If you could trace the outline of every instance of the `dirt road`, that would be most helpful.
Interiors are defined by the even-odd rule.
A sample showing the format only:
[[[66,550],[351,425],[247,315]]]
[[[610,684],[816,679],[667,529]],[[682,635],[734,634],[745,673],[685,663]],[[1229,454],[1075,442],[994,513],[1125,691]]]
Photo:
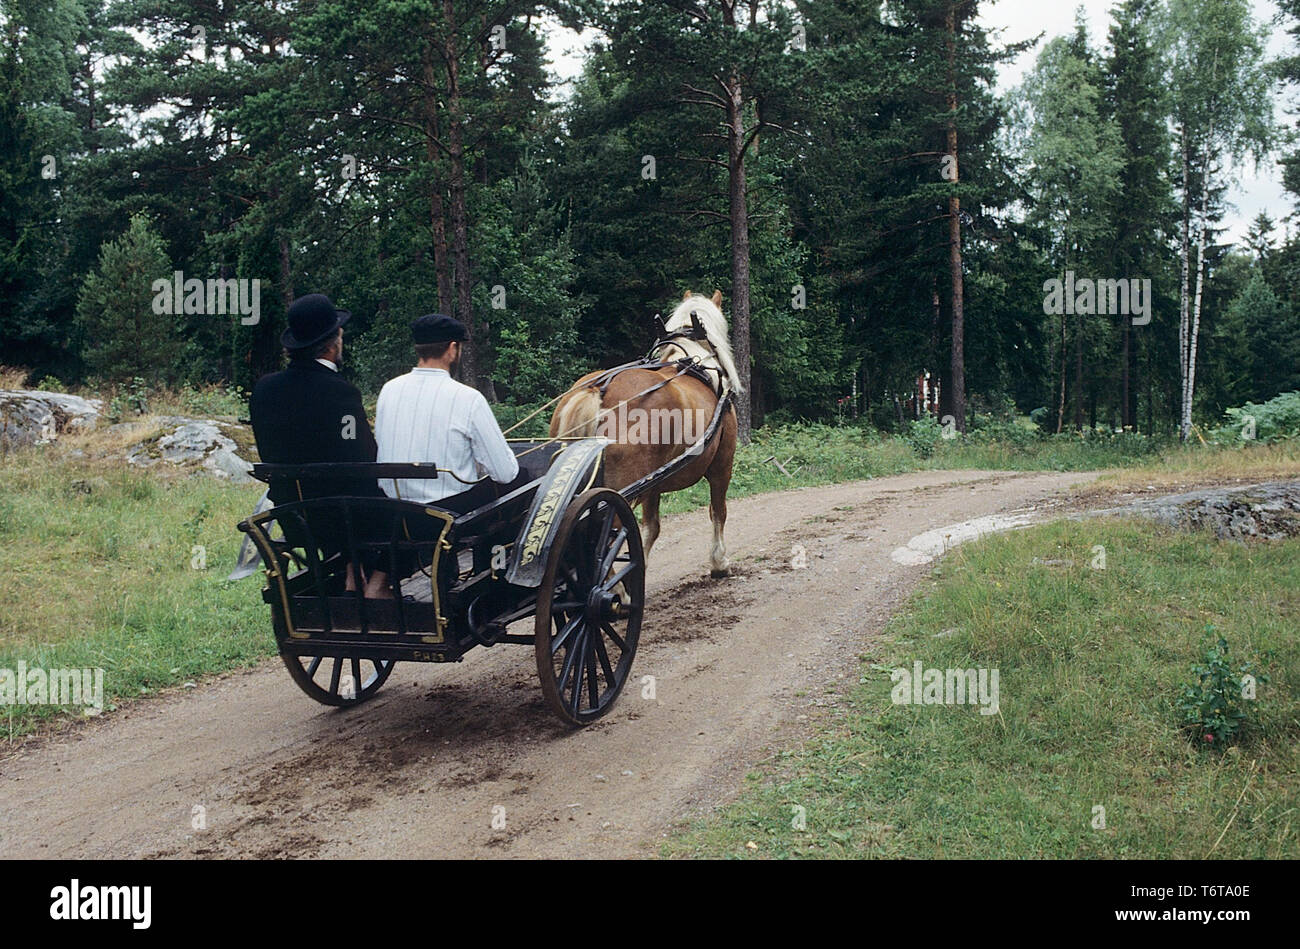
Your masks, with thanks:
[[[727,533],[734,575],[719,582],[706,578],[710,527],[704,512],[666,518],[648,570],[646,616],[631,683],[610,716],[580,733],[563,729],[542,704],[531,649],[508,645],[472,651],[461,665],[400,665],[375,700],[353,711],[326,710],[300,693],[276,660],[133,706],[0,758],[0,853],[7,857],[593,857],[654,855],[657,842],[673,824],[727,800],[750,764],[806,731],[809,719],[826,712],[856,675],[856,660],[930,567],[890,555],[926,531],[989,515],[1051,510],[1089,475],[927,472],[732,501]],[[805,549],[807,568],[795,569],[796,544]]]

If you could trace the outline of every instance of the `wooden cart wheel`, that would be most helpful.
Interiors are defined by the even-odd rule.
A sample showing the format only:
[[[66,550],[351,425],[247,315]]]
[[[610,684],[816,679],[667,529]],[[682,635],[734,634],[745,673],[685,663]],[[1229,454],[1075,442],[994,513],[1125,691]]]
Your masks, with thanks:
[[[394,660],[385,659],[282,655],[282,659],[291,677],[308,696],[325,705],[347,707],[358,705],[372,698],[390,675],[395,664]]]
[[[372,698],[390,675],[396,660],[368,658],[357,659],[336,657],[296,656],[281,652],[281,659],[294,682],[309,696],[322,704],[339,707],[349,707],[358,705]],[[277,642],[281,647],[290,640],[278,614],[273,610],[273,627]]]
[[[566,722],[581,727],[599,718],[612,707],[628,678],[637,645],[643,615],[645,562],[639,530],[630,506],[618,492],[597,487],[582,494],[569,504],[548,557],[545,574],[538,592],[535,622],[535,650],[541,687],[551,708]]]

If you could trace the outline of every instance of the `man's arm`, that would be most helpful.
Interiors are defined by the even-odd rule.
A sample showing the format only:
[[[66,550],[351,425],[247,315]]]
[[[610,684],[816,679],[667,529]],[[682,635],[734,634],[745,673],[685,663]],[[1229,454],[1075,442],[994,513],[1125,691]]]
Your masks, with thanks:
[[[519,471],[518,461],[506,440],[485,398],[478,394],[471,419],[470,429],[474,458],[495,482],[507,484],[515,479]]]

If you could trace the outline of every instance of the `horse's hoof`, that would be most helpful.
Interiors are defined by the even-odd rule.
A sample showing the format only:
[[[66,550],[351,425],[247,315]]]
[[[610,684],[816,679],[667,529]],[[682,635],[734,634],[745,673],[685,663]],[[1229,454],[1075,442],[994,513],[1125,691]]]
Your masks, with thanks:
[[[718,579],[729,577],[729,568],[723,568],[721,569],[713,568],[710,573],[711,578]]]

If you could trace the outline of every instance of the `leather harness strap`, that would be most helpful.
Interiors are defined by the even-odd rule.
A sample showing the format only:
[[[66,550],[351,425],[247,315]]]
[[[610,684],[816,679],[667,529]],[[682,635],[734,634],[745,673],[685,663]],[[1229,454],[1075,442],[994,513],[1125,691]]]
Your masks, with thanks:
[[[632,369],[641,369],[653,371],[669,368],[678,370],[674,375],[632,397],[637,398],[652,393],[682,375],[687,374],[694,376],[719,394],[723,386],[724,373],[720,367],[703,365],[698,357],[685,356],[675,360],[665,361],[654,357],[656,353],[679,338],[699,341],[708,339],[693,313],[693,328],[668,333],[656,340],[646,357],[608,369],[582,387],[589,389],[596,388],[603,400],[609,386],[620,373]],[[710,372],[718,374],[716,382],[708,376]]]

